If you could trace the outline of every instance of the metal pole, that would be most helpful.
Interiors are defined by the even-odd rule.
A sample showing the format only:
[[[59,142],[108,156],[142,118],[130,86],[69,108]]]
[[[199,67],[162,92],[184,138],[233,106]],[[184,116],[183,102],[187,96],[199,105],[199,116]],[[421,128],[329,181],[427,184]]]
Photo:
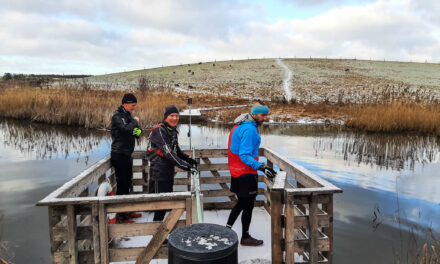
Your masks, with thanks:
[[[192,148],[192,144],[191,127],[191,112],[192,98],[188,98],[189,112],[189,130],[188,134],[189,138],[189,146],[191,150]]]

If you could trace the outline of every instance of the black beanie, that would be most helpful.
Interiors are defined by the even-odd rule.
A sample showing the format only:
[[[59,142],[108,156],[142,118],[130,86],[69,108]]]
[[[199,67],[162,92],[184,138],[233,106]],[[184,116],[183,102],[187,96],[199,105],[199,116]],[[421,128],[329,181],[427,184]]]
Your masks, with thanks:
[[[122,103],[123,104],[137,103],[137,98],[131,93],[127,93],[123,96]]]
[[[165,120],[170,114],[175,113],[179,114],[179,111],[177,107],[173,105],[170,105],[165,108],[164,117],[163,119]]]

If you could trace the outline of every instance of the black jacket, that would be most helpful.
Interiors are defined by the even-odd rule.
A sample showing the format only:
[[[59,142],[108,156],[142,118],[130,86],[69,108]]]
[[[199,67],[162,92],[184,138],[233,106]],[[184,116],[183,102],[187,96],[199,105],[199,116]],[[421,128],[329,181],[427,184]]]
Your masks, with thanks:
[[[136,138],[133,134],[133,128],[139,128],[139,124],[125,108],[122,105],[116,109],[112,117],[111,122],[111,132],[112,138],[111,153],[118,153],[126,155],[131,155],[134,150],[135,144],[135,138]]]
[[[153,152],[158,153],[151,161],[151,166],[157,169],[157,173],[153,173],[152,178],[159,180],[165,180],[164,177],[168,178],[174,176],[174,167],[176,166],[184,170],[188,170],[192,167],[188,161],[190,157],[184,153],[183,153],[178,144],[178,132],[176,128],[169,126],[167,122],[163,122],[153,128],[150,136],[148,150]],[[161,170],[164,173],[160,173]]]

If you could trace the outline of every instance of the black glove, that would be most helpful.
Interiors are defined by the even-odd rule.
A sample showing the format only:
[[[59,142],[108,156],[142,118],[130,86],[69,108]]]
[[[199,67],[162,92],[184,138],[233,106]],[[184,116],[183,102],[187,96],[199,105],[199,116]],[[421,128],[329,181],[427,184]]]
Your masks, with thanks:
[[[267,165],[263,165],[259,167],[259,170],[263,172],[268,178],[272,179],[276,176],[276,172],[271,168],[266,166]]]
[[[188,158],[187,162],[193,167],[197,168],[197,161],[191,158]]]

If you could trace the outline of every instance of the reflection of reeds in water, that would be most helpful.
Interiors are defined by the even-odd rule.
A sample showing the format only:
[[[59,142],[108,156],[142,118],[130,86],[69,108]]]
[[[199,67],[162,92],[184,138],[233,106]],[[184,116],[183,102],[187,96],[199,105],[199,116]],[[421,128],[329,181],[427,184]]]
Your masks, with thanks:
[[[423,247],[423,250],[422,255],[418,261],[415,263],[420,264],[439,264],[440,262],[440,252],[436,247],[435,245],[427,246],[429,245],[425,243]],[[440,247],[440,243],[438,243],[437,247]]]
[[[37,158],[46,159],[60,156],[66,158],[69,154],[89,152],[97,150],[102,140],[109,138],[109,133],[95,130],[91,131],[78,128],[63,126],[47,126],[47,125],[10,120],[0,120],[0,136],[3,140],[3,144],[8,145],[17,149],[24,153],[35,153]]]
[[[406,168],[413,170],[416,162],[427,163],[438,161],[440,149],[440,138],[432,136],[404,135],[368,134],[344,132],[332,137],[317,137],[314,142],[313,146],[316,152],[325,151],[333,151],[341,154],[345,160],[353,160],[358,163],[373,164],[386,169],[390,168],[398,170]]]

